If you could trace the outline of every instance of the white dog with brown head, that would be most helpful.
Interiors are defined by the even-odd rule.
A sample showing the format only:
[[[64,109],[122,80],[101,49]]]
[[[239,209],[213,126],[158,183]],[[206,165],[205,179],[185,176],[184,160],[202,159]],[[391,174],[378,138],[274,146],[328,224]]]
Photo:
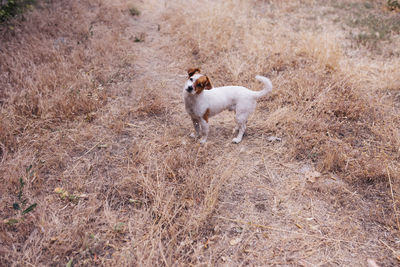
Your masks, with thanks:
[[[264,89],[260,91],[253,91],[241,86],[228,86],[213,88],[209,79],[206,75],[200,74],[200,69],[196,68],[188,69],[188,79],[183,90],[183,94],[186,110],[192,119],[195,131],[191,136],[196,137],[200,137],[200,143],[205,143],[207,139],[209,130],[208,119],[224,110],[235,111],[236,126],[234,132],[238,131],[238,135],[231,141],[237,143],[241,142],[243,135],[245,131],[248,118],[255,109],[257,99],[269,93],[272,89],[272,83],[268,78],[257,75],[255,78],[264,84]]]

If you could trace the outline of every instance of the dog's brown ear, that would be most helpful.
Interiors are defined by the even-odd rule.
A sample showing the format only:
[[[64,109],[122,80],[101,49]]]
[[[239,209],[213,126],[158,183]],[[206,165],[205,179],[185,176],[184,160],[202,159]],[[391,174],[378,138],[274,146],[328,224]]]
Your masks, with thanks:
[[[189,78],[195,74],[196,73],[200,73],[200,69],[198,68],[189,68],[187,72],[189,77]]]
[[[204,83],[204,88],[205,90],[209,90],[212,89],[212,85],[208,77],[207,76],[203,76],[207,78],[206,79]]]
[[[196,93],[199,94],[204,90],[208,90],[212,89],[212,86],[208,77],[206,76],[201,76],[195,81],[194,86]]]

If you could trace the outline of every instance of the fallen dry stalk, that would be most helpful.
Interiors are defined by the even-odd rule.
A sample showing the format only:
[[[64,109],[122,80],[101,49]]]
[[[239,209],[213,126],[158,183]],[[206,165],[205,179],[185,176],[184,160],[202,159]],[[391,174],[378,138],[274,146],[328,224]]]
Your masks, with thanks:
[[[391,195],[393,208],[393,211],[396,218],[397,226],[397,230],[400,231],[400,225],[399,221],[398,214],[396,206],[396,202],[394,197],[392,184],[391,177],[388,166],[386,167],[387,171],[387,174],[389,182]]]
[[[220,216],[213,216],[216,218],[228,221],[234,222],[240,224],[263,229],[276,231],[305,236],[307,237],[316,238],[329,241],[342,242],[350,243],[360,245],[364,245],[371,246],[371,244],[363,243],[356,241],[351,241],[349,240],[332,238],[318,235],[310,234],[302,232],[288,230],[270,226],[258,224],[250,221],[246,221],[248,222],[242,220],[232,219]],[[303,229],[303,228],[296,225],[299,229]]]

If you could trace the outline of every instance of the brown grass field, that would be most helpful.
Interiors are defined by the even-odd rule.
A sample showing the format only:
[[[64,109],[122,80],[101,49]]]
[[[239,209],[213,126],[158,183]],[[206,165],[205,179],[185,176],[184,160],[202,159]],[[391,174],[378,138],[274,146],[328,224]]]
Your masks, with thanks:
[[[338,0],[229,0],[225,1],[101,0],[38,1],[33,8],[0,25],[0,266],[355,266],[398,266],[400,262],[400,12],[386,1]],[[258,90],[262,87],[254,78],[257,73],[269,77],[274,85],[273,93],[261,100],[249,121],[244,140],[238,145],[232,144],[233,115],[227,111],[210,119],[211,130],[207,144],[201,145],[188,136],[193,127],[183,105],[182,91],[188,67],[200,67],[211,79],[214,86],[237,84]]]

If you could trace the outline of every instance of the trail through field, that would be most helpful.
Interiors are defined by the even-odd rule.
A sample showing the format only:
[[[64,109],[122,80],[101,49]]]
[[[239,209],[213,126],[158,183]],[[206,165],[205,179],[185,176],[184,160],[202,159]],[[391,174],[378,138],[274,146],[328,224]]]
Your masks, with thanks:
[[[5,88],[0,94],[0,184],[0,262],[2,266],[324,266],[396,266],[400,259],[400,243],[396,210],[396,188],[388,178],[398,183],[398,92],[397,69],[386,63],[386,56],[400,55],[397,47],[385,50],[375,58],[366,56],[364,42],[390,42],[374,33],[353,41],[344,29],[354,27],[345,23],[350,13],[356,16],[375,10],[378,15],[385,14],[378,4],[366,4],[362,1],[255,1],[191,1],[186,8],[186,1],[142,1],[87,0],[83,1],[44,1],[0,29],[0,86]],[[272,93],[260,99],[240,144],[233,144],[234,114],[226,111],[209,119],[210,131],[207,143],[203,145],[189,136],[194,128],[184,106],[182,91],[189,67],[198,67],[209,76],[214,86],[241,85],[260,91],[263,85],[255,80],[256,75],[269,76],[274,86]],[[392,33],[381,32],[399,43],[398,34],[393,27]],[[385,84],[378,80],[386,76]]]
[[[222,169],[221,175],[215,178],[215,186],[220,186],[218,201],[204,234],[202,253],[197,256],[199,262],[210,265],[237,266],[241,265],[272,266],[292,265],[297,266],[329,266],[333,265],[346,266],[366,266],[367,260],[379,262],[384,266],[391,266],[396,264],[393,253],[387,244],[392,238],[390,232],[380,221],[380,214],[374,214],[374,206],[354,189],[333,175],[322,175],[309,164],[293,161],[288,162],[279,157],[285,149],[285,140],[275,139],[268,141],[271,134],[267,132],[260,132],[256,124],[249,121],[247,133],[242,143],[236,145],[231,143],[231,130],[234,126],[233,113],[224,112],[210,119],[211,134],[204,150],[221,151],[216,157],[208,159],[218,163],[218,167]],[[132,46],[136,56],[134,79],[132,83],[136,87],[144,86],[167,100],[170,117],[169,123],[156,126],[164,129],[180,142],[188,143],[196,150],[199,146],[195,140],[187,137],[192,130],[191,121],[185,111],[181,93],[186,77],[186,68],[193,66],[190,57],[181,57],[182,53],[174,45],[173,35],[163,31],[163,22],[145,12],[133,23],[132,28],[137,36],[144,34],[144,41],[136,43]],[[257,112],[252,116],[266,116],[265,112]],[[206,163],[203,168],[216,165]],[[371,195],[375,193],[371,187]]]

